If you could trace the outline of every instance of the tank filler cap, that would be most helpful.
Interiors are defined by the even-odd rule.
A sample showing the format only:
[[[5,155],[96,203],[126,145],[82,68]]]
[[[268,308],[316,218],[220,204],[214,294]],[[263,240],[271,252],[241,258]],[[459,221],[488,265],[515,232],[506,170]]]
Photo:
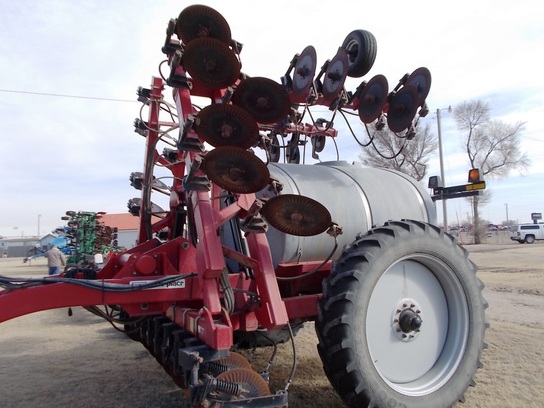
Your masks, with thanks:
[[[339,160],[337,161],[327,161],[321,162],[314,164],[317,166],[350,166],[350,163],[347,161],[343,160]]]

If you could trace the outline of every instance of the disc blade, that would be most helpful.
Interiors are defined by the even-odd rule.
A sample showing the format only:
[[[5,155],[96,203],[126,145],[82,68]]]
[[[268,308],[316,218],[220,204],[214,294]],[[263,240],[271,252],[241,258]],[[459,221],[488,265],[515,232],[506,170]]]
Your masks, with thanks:
[[[234,105],[222,104],[212,104],[204,108],[199,112],[195,121],[195,128],[198,135],[207,142],[214,147],[227,146],[235,146],[243,149],[247,149],[255,145],[259,140],[259,129],[255,120],[248,112],[241,108]]]
[[[388,82],[385,76],[380,74],[373,77],[364,87],[361,93],[358,109],[360,119],[364,123],[371,123],[375,121],[382,112],[387,101],[388,89]]]
[[[412,86],[416,87],[417,91],[418,99],[418,106],[421,106],[424,102],[429,93],[431,86],[431,75],[429,70],[424,67],[420,67],[411,73],[405,83],[405,86]]]
[[[201,168],[211,181],[223,189],[234,193],[243,194],[254,193],[260,191],[266,187],[270,180],[270,175],[268,169],[263,161],[253,154],[243,149],[236,147],[226,146],[224,147],[219,147],[207,153],[202,163]]]
[[[327,230],[332,224],[330,213],[322,204],[308,197],[290,194],[286,194],[276,196],[267,201],[262,208],[261,213],[268,223],[278,230],[285,233],[298,236],[310,236],[317,235]]]
[[[251,365],[247,359],[242,355],[236,352],[231,351],[227,357],[214,361],[218,364],[227,367],[228,369],[239,368],[245,368],[250,369]]]
[[[251,369],[245,368],[234,368],[218,375],[216,379],[223,382],[235,384],[241,387],[241,393],[237,396],[222,392],[218,392],[218,399],[225,401],[253,398],[270,395],[270,390],[268,385],[264,379],[258,373]]]
[[[418,105],[418,100],[417,89],[413,86],[404,86],[393,96],[389,104],[387,122],[388,126],[391,131],[396,133],[401,132],[409,127],[416,114]]]
[[[300,55],[297,60],[294,70],[291,98],[293,102],[304,102],[307,100],[313,81],[315,75],[317,60],[316,49],[310,45],[305,48]]]
[[[184,9],[179,15],[176,25],[176,32],[179,38],[186,44],[197,38],[207,37],[216,39],[228,45],[231,43],[231,31],[227,22],[221,14],[214,9],[210,7],[202,5],[192,5]]]
[[[346,78],[349,66],[348,57],[347,53],[343,48],[339,48],[337,53],[333,59],[329,63],[326,70],[323,81],[323,96],[326,102],[332,102],[338,96],[342,89]]]
[[[260,123],[276,123],[286,118],[290,112],[290,100],[287,91],[279,84],[267,78],[261,77],[251,77],[241,81],[236,88],[231,99],[232,103],[246,110]]]
[[[182,58],[182,64],[191,77],[206,87],[214,89],[219,88],[225,88],[235,83],[240,75],[240,64],[234,52],[226,45],[220,41],[212,38],[204,37],[195,39],[189,42],[185,48]]]

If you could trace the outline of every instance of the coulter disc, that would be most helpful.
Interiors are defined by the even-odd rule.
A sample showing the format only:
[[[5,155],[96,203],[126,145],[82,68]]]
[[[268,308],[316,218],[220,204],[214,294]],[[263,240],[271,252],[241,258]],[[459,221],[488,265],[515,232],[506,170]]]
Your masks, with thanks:
[[[216,378],[219,381],[238,385],[240,388],[240,395],[233,395],[228,392],[217,391],[218,399],[225,401],[258,397],[270,395],[270,390],[265,380],[256,372],[251,369],[243,368],[234,368],[218,375]],[[225,388],[235,388],[226,386]]]
[[[203,5],[192,5],[184,9],[179,15],[176,25],[176,32],[179,38],[186,44],[195,39],[205,37],[216,39],[230,46],[231,38],[231,31],[227,22],[221,14],[214,9]]]
[[[198,114],[195,124],[196,131],[200,137],[210,144],[215,147],[226,146],[235,146],[243,149],[247,149],[255,145],[259,140],[259,128],[254,118],[245,110],[235,105],[219,104],[214,104],[204,107]]]
[[[270,180],[270,175],[268,169],[263,161],[253,154],[241,148],[229,146],[219,147],[209,152],[205,157],[202,164],[202,170],[206,173],[210,180],[225,190],[235,193],[246,194],[258,192],[267,186]]]
[[[308,197],[290,194],[282,194],[274,197],[267,201],[262,208],[261,213],[268,223],[278,230],[285,233],[297,236],[310,236],[317,235],[327,230],[332,224],[331,216],[328,210],[320,203]]]

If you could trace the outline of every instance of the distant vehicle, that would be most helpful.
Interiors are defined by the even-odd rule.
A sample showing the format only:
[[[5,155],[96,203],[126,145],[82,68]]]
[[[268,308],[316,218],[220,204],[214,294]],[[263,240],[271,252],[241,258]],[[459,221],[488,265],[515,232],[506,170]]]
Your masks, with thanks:
[[[544,224],[536,224],[522,224],[515,227],[515,231],[511,237],[511,239],[520,243],[526,243],[531,244],[535,242],[535,240],[544,240]]]
[[[49,244],[48,249],[53,245],[56,245],[60,249],[63,254],[69,256],[71,253],[71,249],[67,244],[67,240],[65,236],[60,236],[53,239]],[[31,249],[27,255],[23,260],[23,263],[39,258],[44,256],[47,250],[40,248],[38,244],[35,248]]]

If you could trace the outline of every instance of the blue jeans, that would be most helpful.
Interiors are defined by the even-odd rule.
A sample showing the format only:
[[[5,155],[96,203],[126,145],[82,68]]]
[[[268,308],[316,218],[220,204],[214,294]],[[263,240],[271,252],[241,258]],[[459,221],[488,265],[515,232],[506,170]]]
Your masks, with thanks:
[[[56,266],[52,267],[49,267],[49,275],[53,275],[60,274],[60,267]]]

